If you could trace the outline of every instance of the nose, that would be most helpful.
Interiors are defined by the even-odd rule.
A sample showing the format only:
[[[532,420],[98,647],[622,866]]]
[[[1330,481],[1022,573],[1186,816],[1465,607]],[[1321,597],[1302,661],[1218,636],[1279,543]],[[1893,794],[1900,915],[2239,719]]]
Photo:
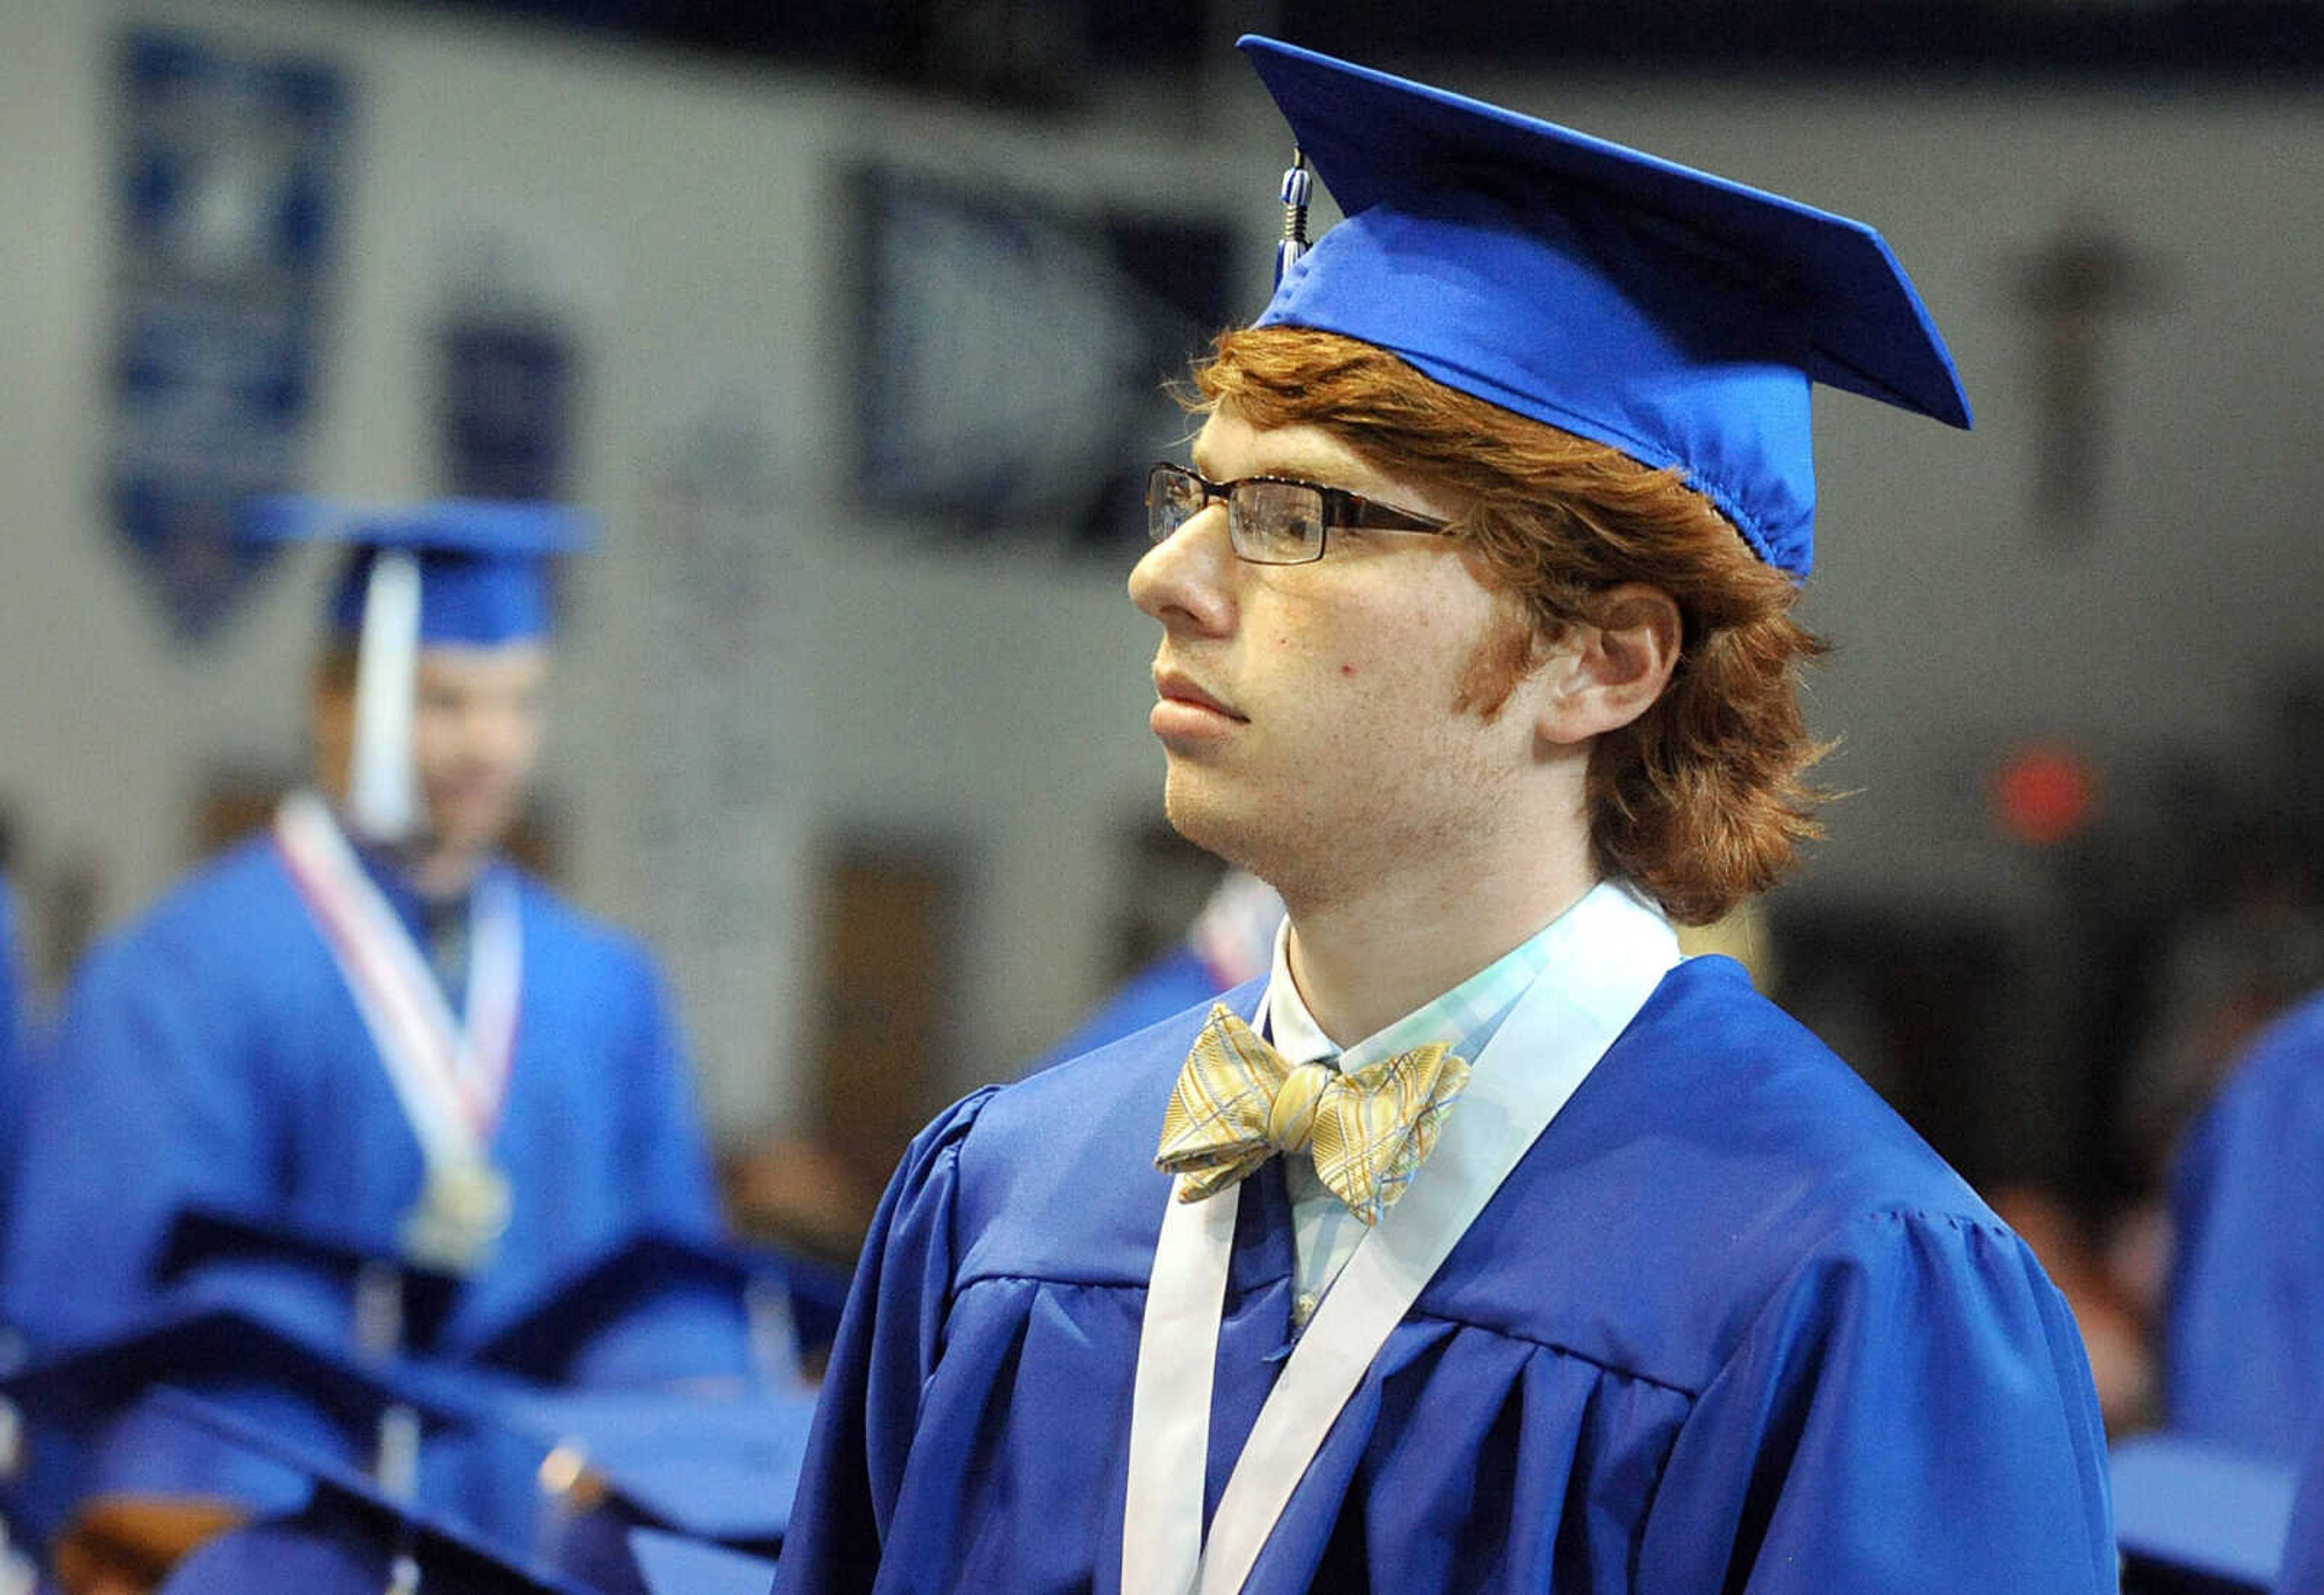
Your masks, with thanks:
[[[1170,631],[1217,635],[1231,629],[1233,615],[1232,586],[1234,569],[1239,564],[1231,548],[1226,505],[1214,502],[1181,525],[1170,537],[1150,547],[1131,571],[1127,588],[1135,605]]]

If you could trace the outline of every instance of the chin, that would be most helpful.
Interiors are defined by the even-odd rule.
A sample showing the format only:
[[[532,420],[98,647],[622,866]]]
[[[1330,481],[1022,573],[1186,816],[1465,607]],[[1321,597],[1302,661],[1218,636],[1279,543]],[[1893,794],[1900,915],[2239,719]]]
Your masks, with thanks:
[[[516,818],[514,810],[497,807],[457,810],[437,816],[430,828],[437,845],[447,850],[465,853],[484,853],[495,851],[505,838]]]
[[[1260,859],[1268,852],[1246,815],[1196,781],[1183,779],[1175,769],[1165,791],[1165,816],[1182,837],[1232,865],[1268,878]]]

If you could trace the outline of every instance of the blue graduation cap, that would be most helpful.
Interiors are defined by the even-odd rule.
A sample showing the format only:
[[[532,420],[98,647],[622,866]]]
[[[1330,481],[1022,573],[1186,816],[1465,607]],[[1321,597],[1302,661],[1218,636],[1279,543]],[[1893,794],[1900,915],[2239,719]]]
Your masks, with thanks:
[[[650,1595],[765,1595],[771,1585],[776,1564],[772,1560],[663,1531],[640,1527],[630,1531],[629,1544]]]
[[[258,1590],[296,1590],[306,1595],[546,1595],[584,1590],[626,1595],[714,1595],[730,1590],[762,1595],[771,1582],[774,1563],[767,1557],[645,1525],[614,1527],[592,1544],[593,1555],[576,1556],[570,1543],[519,1552],[455,1517],[389,1496],[369,1480],[325,1457],[307,1453],[207,1404],[166,1394],[179,1414],[254,1452],[270,1454],[312,1481],[305,1505],[220,1535],[179,1564],[161,1595],[244,1595]],[[700,1489],[699,1478],[677,1481],[681,1490]]]
[[[307,1482],[305,1502],[211,1538],[178,1564],[161,1588],[162,1595],[249,1595],[249,1591],[283,1590],[309,1595],[580,1595],[590,1588],[487,1538],[456,1517],[420,1505],[327,1455],[311,1452],[219,1407],[171,1391],[155,1398],[180,1420],[210,1430],[225,1443],[268,1459]]]
[[[548,1385],[630,1386],[682,1378],[727,1378],[739,1384],[777,1388],[798,1378],[802,1342],[819,1331],[825,1341],[845,1287],[813,1265],[763,1249],[659,1231],[643,1231],[570,1272],[476,1349],[470,1360]]]
[[[2292,1513],[2296,1481],[2291,1466],[2165,1433],[2136,1437],[2111,1447],[2109,1460],[2114,1509],[2125,1591],[2171,1591],[2177,1595],[2260,1595],[2274,1587]]]
[[[352,549],[330,605],[334,626],[358,643],[355,747],[347,807],[353,825],[371,841],[394,842],[408,834],[419,813],[409,757],[415,659],[421,645],[499,646],[546,637],[552,624],[544,560],[588,549],[595,541],[595,518],[571,507],[547,503],[456,500],[407,506],[373,505],[283,495],[254,501],[245,508],[239,534],[251,542],[331,541]]]
[[[189,1203],[174,1218],[154,1271],[154,1278],[183,1300],[238,1308],[379,1362],[429,1349],[458,1301],[464,1283],[458,1277],[412,1263],[399,1255],[318,1227],[291,1222],[274,1216]]]
[[[1346,218],[1289,266],[1259,323],[1339,332],[1386,350],[1451,388],[1610,447],[1652,467],[1679,466],[1768,563],[1803,577],[1813,558],[1810,384],[1836,386],[1966,429],[1969,409],[1949,352],[1907,277],[1881,236],[1865,225],[1516,113],[1261,37],[1240,41]]]
[[[551,1445],[542,1476],[576,1503],[570,1515],[576,1532],[556,1559],[564,1566],[602,1563],[605,1533],[644,1525],[762,1554],[771,1552],[787,1530],[816,1401],[811,1390],[798,1389],[713,1396],[674,1389],[566,1390],[509,1397],[497,1413],[499,1422]]]
[[[272,1459],[219,1441],[213,1429],[189,1424],[158,1395],[165,1386],[195,1392],[309,1452],[358,1460],[394,1476],[417,1475],[416,1452],[424,1434],[456,1432],[474,1420],[471,1408],[436,1384],[358,1360],[338,1346],[315,1342],[288,1325],[226,1305],[180,1304],[122,1336],[46,1352],[0,1379],[0,1401],[15,1444],[0,1463],[12,1519],[42,1536],[63,1528],[84,1500],[109,1497],[209,1500],[259,1512],[297,1501],[304,1494],[304,1478]]]

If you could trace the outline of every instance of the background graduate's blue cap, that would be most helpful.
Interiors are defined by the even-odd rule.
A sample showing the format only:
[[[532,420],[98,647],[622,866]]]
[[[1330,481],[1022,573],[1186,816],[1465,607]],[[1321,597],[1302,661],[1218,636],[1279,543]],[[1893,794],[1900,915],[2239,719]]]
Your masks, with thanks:
[[[572,1480],[587,1479],[600,1502],[557,1558],[563,1566],[603,1563],[603,1532],[645,1524],[745,1549],[770,1550],[786,1533],[816,1408],[816,1393],[800,1386],[780,1390],[717,1394],[678,1387],[620,1390],[569,1389],[505,1395],[496,1405],[493,1420],[512,1434],[529,1435],[550,1452],[539,1471],[545,1480],[562,1469]]]
[[[584,551],[595,542],[594,521],[581,510],[549,503],[456,500],[406,506],[367,505],[303,497],[277,497],[256,502],[246,517],[244,535],[254,541],[326,540],[346,544],[353,551],[331,599],[330,614],[336,629],[353,637],[362,627],[371,571],[383,551],[403,551],[414,556],[420,576],[420,639],[427,643],[490,646],[545,637],[553,626],[543,560],[552,556]]]
[[[354,549],[330,605],[334,627],[358,645],[353,751],[344,817],[364,840],[391,844],[406,841],[424,818],[410,760],[417,654],[426,644],[493,647],[544,638],[551,628],[551,613],[544,562],[550,556],[583,550],[594,542],[594,521],[577,509],[548,503],[461,500],[391,508],[288,495],[255,500],[244,509],[240,533],[250,542],[334,541]]]
[[[637,1567],[650,1595],[765,1595],[772,1582],[776,1563],[769,1559],[683,1535],[646,1527],[636,1527],[627,1536]]]
[[[2167,1590],[2189,1595],[2229,1595],[2277,1589],[2297,1498],[2295,1471],[2287,1462],[2165,1432],[2132,1437],[2111,1447],[2108,1462],[2118,1548],[2124,1562],[2124,1589]]]
[[[210,1426],[189,1424],[163,1388],[196,1393],[304,1453],[352,1459],[375,1456],[391,1410],[409,1413],[413,1438],[459,1431],[475,1421],[470,1404],[406,1367],[386,1368],[280,1323],[232,1306],[175,1303],[117,1337],[52,1350],[0,1378],[0,1403],[21,1445],[0,1461],[11,1519],[42,1535],[63,1526],[76,1502],[93,1494],[226,1498],[263,1511],[295,1502],[304,1492],[304,1478],[273,1459],[223,1441]]]
[[[829,1344],[846,1286],[838,1271],[739,1242],[650,1231],[633,1235],[563,1275],[473,1351],[473,1361],[545,1384],[618,1386],[724,1377],[747,1385],[782,1386],[798,1378],[801,1351]]]
[[[1337,332],[1387,350],[1447,386],[1613,447],[1653,467],[1678,466],[1768,563],[1803,576],[1812,565],[1813,493],[1809,386],[1821,382],[1966,428],[1969,406],[1944,343],[1886,243],[1865,225],[1515,113],[1261,37],[1240,41],[1291,125],[1297,143],[1347,217],[1290,268],[1259,322]]]
[[[171,1287],[174,1301],[241,1310],[327,1344],[344,1345],[362,1355],[383,1359],[429,1350],[460,1298],[465,1282],[456,1276],[410,1262],[390,1250],[319,1226],[285,1221],[278,1215],[189,1203],[178,1210],[152,1272],[154,1282]]]
[[[298,1590],[302,1595],[378,1595],[381,1590],[410,1590],[414,1595],[580,1595],[602,1586],[586,1584],[479,1530],[457,1515],[400,1496],[332,1455],[308,1449],[241,1415],[176,1391],[163,1391],[154,1400],[180,1423],[211,1431],[220,1443],[264,1460],[300,1479],[307,1491],[304,1505],[272,1513],[214,1539],[180,1563],[161,1588],[162,1595],[246,1595],[254,1590]]]

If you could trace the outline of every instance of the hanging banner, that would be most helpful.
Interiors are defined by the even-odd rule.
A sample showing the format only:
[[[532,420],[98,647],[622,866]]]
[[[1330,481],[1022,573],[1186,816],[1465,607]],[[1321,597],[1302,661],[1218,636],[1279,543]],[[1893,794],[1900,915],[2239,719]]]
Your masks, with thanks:
[[[1232,230],[1214,218],[1099,208],[893,167],[871,167],[853,174],[857,337],[855,486],[862,503],[876,512],[933,523],[964,538],[1049,539],[1113,559],[1143,544],[1145,469],[1183,446],[1190,426],[1162,384],[1186,374],[1191,359],[1229,319]]]
[[[678,987],[710,1118],[724,1129],[761,1131],[792,1121],[800,1109],[791,1035],[802,951],[797,927],[809,918],[803,859],[809,813],[793,773],[805,659],[797,641],[802,564],[783,510],[795,498],[780,405],[770,384],[741,378],[712,382],[674,420],[656,468],[657,486],[641,528],[650,552],[643,592],[656,645],[646,661],[641,699],[655,706],[641,756],[657,776],[642,843],[656,890],[653,938]]]
[[[226,616],[263,557],[233,539],[235,508],[245,497],[299,486],[318,383],[326,281],[340,214],[350,92],[339,69],[321,61],[231,54],[186,34],[136,30],[124,37],[116,58],[123,135],[117,175],[121,226],[112,345],[108,478],[111,520],[152,580],[172,627],[184,638],[203,639]]]

